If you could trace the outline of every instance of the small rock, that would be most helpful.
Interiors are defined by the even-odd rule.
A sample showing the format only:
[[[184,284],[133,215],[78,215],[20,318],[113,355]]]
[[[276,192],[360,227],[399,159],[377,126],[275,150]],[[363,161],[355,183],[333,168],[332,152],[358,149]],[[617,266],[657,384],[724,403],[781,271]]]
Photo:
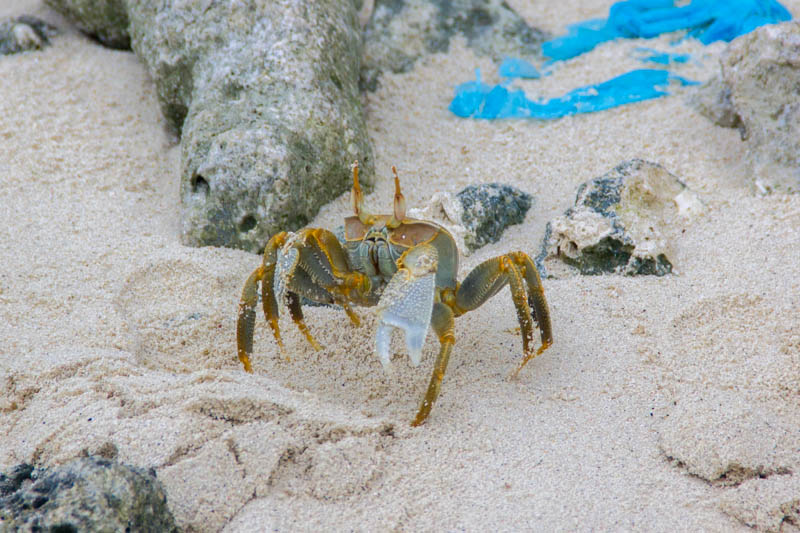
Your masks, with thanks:
[[[673,239],[677,237],[676,222],[703,210],[702,202],[683,183],[658,164],[635,159],[620,164],[605,175],[586,182],[579,187],[574,207],[569,208],[564,214],[548,223],[542,249],[537,259],[537,265],[543,276],[561,277],[578,273],[589,275],[607,273],[662,276],[672,271],[672,264],[669,259]]]
[[[522,223],[533,202],[531,195],[510,185],[493,183],[468,186],[455,195],[448,193],[435,193],[424,208],[409,209],[409,217],[433,221],[441,225],[453,234],[462,253],[468,255],[484,245],[499,241],[505,229],[511,225]]]
[[[58,31],[55,27],[35,17],[25,15],[16,18],[0,21],[0,55],[7,55],[32,50],[39,50],[50,44],[50,38],[56,35]]]
[[[165,493],[154,473],[98,457],[83,457],[56,468],[34,468],[26,463],[15,467],[8,476],[0,475],[0,524],[4,531],[28,530],[33,531],[133,531],[150,532],[177,531],[172,514],[167,507]]]
[[[372,16],[365,29],[365,50],[360,83],[362,90],[376,90],[381,73],[385,71],[400,73],[409,71],[422,55],[448,51],[450,40],[456,35],[462,35],[477,54],[489,56],[498,63],[508,55],[525,59],[541,59],[540,45],[548,37],[544,32],[530,26],[502,0],[375,0]]]

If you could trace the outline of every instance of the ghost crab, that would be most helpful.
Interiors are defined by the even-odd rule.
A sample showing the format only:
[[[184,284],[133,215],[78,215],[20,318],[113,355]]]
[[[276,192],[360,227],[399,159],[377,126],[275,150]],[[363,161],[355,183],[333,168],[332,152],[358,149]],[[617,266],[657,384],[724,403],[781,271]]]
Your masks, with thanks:
[[[345,218],[343,235],[339,237],[327,229],[306,228],[294,233],[281,232],[273,236],[265,247],[262,263],[246,280],[240,301],[237,323],[238,356],[247,372],[252,372],[251,358],[259,282],[264,313],[279,347],[283,349],[278,320],[278,301],[285,304],[294,323],[316,350],[321,349],[305,324],[301,304],[301,296],[317,302],[341,306],[355,326],[361,322],[350,306],[378,306],[379,324],[376,339],[377,355],[385,369],[389,370],[391,333],[394,327],[405,331],[407,348],[412,364],[418,366],[429,324],[438,336],[440,347],[428,388],[412,425],[417,426],[425,422],[437,398],[454,342],[454,318],[477,308],[509,284],[522,335],[524,358],[514,372],[514,376],[532,359],[552,345],[552,333],[548,308],[537,269],[527,254],[520,251],[508,253],[485,261],[473,269],[461,283],[457,282],[458,252],[455,241],[448,231],[433,222],[406,218],[405,199],[401,192],[397,172],[393,166],[395,191],[392,215],[372,215],[365,210],[356,161],[353,165],[352,206],[355,214]],[[534,321],[540,330],[541,344],[536,350],[533,346]]]

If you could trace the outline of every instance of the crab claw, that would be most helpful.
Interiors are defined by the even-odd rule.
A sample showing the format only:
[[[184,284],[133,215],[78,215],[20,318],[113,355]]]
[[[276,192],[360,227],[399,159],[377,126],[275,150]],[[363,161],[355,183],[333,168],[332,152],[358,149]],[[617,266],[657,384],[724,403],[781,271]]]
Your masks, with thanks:
[[[409,249],[397,261],[398,269],[386,287],[378,304],[379,325],[376,337],[376,352],[385,370],[390,371],[390,345],[392,329],[397,328],[405,331],[407,350],[413,366],[420,364],[422,351],[431,317],[434,301],[436,268],[438,263],[438,254],[434,247],[426,244]]]

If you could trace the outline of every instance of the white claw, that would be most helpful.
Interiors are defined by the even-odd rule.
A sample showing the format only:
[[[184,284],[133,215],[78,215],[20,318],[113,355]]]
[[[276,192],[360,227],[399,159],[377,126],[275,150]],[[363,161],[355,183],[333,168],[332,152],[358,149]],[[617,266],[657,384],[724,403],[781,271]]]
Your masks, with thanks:
[[[380,320],[376,341],[377,355],[386,369],[390,356],[390,342],[392,328],[404,329],[406,336],[406,346],[413,367],[419,365],[425,340],[430,322],[434,302],[435,284],[435,271],[437,263],[436,251],[431,246],[417,252],[412,256],[407,258],[406,268],[399,269],[386,287],[377,306]]]
[[[421,361],[422,351],[427,333],[427,329],[415,328],[417,329],[406,329],[406,344],[410,359],[413,366],[417,367]]]
[[[391,335],[393,328],[386,324],[380,323],[376,336],[376,352],[385,372],[389,373],[391,371],[390,352]]]

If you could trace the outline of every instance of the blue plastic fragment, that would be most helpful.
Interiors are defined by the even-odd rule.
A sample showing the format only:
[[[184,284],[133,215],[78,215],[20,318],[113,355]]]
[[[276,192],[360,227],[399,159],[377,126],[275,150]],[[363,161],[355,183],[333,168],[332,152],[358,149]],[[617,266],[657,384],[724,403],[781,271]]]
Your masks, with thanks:
[[[687,29],[690,35],[707,44],[719,40],[729,41],[762,25],[790,20],[792,14],[776,0],[694,0],[688,5],[675,8],[673,0],[627,0],[612,5],[607,20],[594,19],[569,26],[567,35],[543,43],[542,50],[544,55],[555,60],[569,59],[592,49],[601,43],[618,38],[651,38],[663,33]]]
[[[559,98],[541,101],[535,101],[528,99],[522,90],[510,90],[502,85],[489,86],[480,80],[480,71],[476,68],[476,80],[464,83],[456,87],[454,97],[449,107],[450,111],[458,116],[487,119],[508,118],[523,118],[554,119],[578,113],[585,113],[602,110],[629,103],[660,97],[668,94],[665,88],[673,79],[684,85],[697,83],[660,69],[641,69],[632,71],[598,84],[578,88]]]
[[[662,52],[654,49],[642,47],[637,47],[635,50],[638,55],[637,60],[644,62],[648,62],[665,65],[668,65],[672,63],[687,63],[692,57],[688,54],[677,54]]]
[[[530,63],[521,59],[515,58],[506,58],[501,64],[498,71],[500,76],[511,78],[520,78],[533,79],[538,78],[541,76],[537,69]]]

